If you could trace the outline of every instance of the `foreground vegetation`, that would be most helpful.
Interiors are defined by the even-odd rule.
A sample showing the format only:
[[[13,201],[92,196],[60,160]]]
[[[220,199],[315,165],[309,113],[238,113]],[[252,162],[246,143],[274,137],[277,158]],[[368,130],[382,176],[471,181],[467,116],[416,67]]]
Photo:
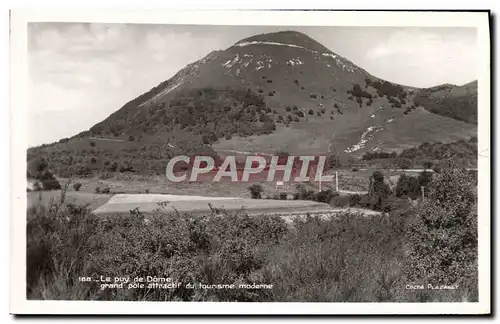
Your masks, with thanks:
[[[41,204],[29,207],[27,230],[27,295],[29,299],[156,300],[213,301],[477,301],[477,220],[475,188],[474,182],[465,171],[447,167],[430,183],[428,197],[415,206],[391,211],[390,215],[367,217],[344,213],[333,219],[310,217],[294,220],[293,226],[287,225],[283,219],[269,216],[250,217],[242,213],[231,213],[214,209],[207,216],[197,217],[187,214],[163,212],[164,204],[160,204],[154,215],[147,218],[136,210],[125,216],[98,219],[86,209],[65,202],[63,189],[61,199],[48,208]],[[168,277],[183,284],[174,289],[101,289],[100,282],[79,282],[80,277],[101,277],[142,277],[151,276]],[[199,284],[260,284],[273,285],[272,289],[200,289]],[[458,285],[458,289],[408,289],[408,285],[425,285]],[[186,288],[187,283],[195,284],[194,288]]]

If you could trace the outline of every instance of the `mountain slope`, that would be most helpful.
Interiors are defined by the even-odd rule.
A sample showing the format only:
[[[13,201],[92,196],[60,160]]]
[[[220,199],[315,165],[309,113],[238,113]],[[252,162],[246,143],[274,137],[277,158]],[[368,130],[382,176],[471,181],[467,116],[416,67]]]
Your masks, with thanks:
[[[256,152],[273,153],[280,150],[295,154],[344,154],[360,156],[367,152],[400,150],[428,142],[451,142],[477,135],[477,126],[471,123],[475,103],[469,96],[477,95],[477,85],[472,84],[461,87],[450,86],[422,89],[395,84],[376,77],[302,33],[286,31],[259,35],[243,39],[224,51],[213,51],[203,58],[189,65],[161,84],[131,101],[89,130],[65,141],[65,150],[71,150],[72,145],[93,137],[121,140],[120,149],[108,148],[114,150],[108,156],[116,159],[125,154],[129,160],[141,155],[138,166],[143,163],[145,154],[159,161],[155,166],[156,171],[171,155],[183,152],[191,154],[214,149],[221,154],[240,152]],[[437,107],[436,102],[448,106],[457,101],[468,102],[469,106],[452,111]],[[101,154],[93,146],[91,150],[92,156]],[[467,109],[465,114],[456,113],[461,109]],[[82,158],[89,152],[82,152]]]

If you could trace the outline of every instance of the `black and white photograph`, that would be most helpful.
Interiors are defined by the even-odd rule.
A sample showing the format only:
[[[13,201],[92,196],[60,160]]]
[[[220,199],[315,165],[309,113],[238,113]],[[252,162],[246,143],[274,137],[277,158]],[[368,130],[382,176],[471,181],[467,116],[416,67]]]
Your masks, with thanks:
[[[490,46],[489,12],[421,12],[259,11],[122,13],[118,12],[36,12],[19,10],[11,16],[11,114],[12,150],[18,168],[12,171],[12,274],[12,311],[16,313],[248,313],[313,313],[350,314],[417,313],[488,314],[490,310]],[[178,309],[165,308],[173,301]]]

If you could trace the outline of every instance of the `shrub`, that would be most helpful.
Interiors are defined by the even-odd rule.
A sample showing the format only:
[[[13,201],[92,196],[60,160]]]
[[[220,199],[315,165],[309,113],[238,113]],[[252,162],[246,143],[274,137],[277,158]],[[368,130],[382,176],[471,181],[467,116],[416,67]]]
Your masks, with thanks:
[[[54,178],[55,179],[46,179],[41,181],[43,189],[46,190],[57,190],[61,189],[61,186],[59,182]]]
[[[89,144],[91,147],[95,147],[96,143],[94,141],[90,141]]]
[[[113,162],[109,167],[109,171],[112,172],[116,172],[118,167],[118,166],[117,162]]]
[[[128,138],[128,141],[132,141],[131,142],[135,140],[135,139],[131,134]]]
[[[410,159],[406,158],[399,158],[397,163],[398,163],[399,168],[404,169],[410,169],[412,167],[412,163]]]
[[[247,189],[250,191],[251,197],[253,199],[261,199],[263,191],[264,191],[262,186],[258,184],[254,184]]]
[[[101,191],[100,187],[96,187],[94,190],[95,193],[97,194],[101,193]]]
[[[289,106],[286,106],[285,110],[288,112],[289,112],[293,109]]]
[[[361,196],[357,194],[353,194],[355,195],[350,195],[349,205],[351,206],[355,206],[359,205],[359,204],[361,200]]]
[[[109,194],[110,193],[110,189],[111,188],[107,187],[103,189],[102,189],[101,193],[105,194]]]
[[[468,299],[472,301],[477,300],[477,199],[475,185],[469,174],[462,169],[458,168],[456,164],[448,161],[440,174],[431,182],[426,199],[413,209],[413,214],[407,226],[406,232],[409,242],[409,248],[405,270],[407,276],[410,282],[420,282],[458,284],[462,292],[468,293]]]
[[[293,113],[294,114],[300,118],[305,117],[305,115],[302,111],[298,110],[294,110]]]
[[[343,208],[344,207],[348,206],[350,202],[350,197],[347,195],[337,195],[331,200],[331,204],[334,206]]]
[[[77,182],[73,184],[73,188],[75,191],[79,191],[82,185],[81,183]]]
[[[333,198],[339,195],[338,194],[338,193],[330,189],[326,190],[323,190],[317,193],[316,194],[314,198],[315,201],[326,203],[330,203]]]
[[[314,110],[313,109],[309,109],[308,114],[310,115],[314,115]]]
[[[28,161],[27,171],[27,175],[28,179],[34,179],[36,184],[35,190],[56,190],[61,189],[61,185],[50,170],[47,161],[43,158],[38,157]]]

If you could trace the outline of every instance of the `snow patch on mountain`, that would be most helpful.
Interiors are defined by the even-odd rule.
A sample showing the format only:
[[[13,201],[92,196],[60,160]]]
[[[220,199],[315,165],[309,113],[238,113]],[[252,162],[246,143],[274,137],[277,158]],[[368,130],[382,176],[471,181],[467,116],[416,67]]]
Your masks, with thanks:
[[[334,59],[336,59],[337,55],[330,53],[322,53],[323,56],[332,57]]]
[[[323,53],[320,55],[327,57],[329,57],[335,60],[336,65],[340,67],[344,70],[349,72],[354,73],[354,69],[352,65],[344,63],[337,55],[330,53]],[[326,66],[330,67],[329,65]]]
[[[284,46],[302,49],[311,52],[317,52],[315,51],[305,47],[293,44],[282,43],[278,42],[262,41],[250,41],[252,42],[245,41],[247,42],[242,42],[235,44],[235,46],[244,47],[244,46],[255,45],[265,45]]]
[[[361,135],[361,139],[360,140],[357,144],[351,146],[345,150],[344,151],[344,152],[349,153],[355,152],[365,147],[366,143],[374,137],[375,133],[382,130],[383,128],[379,125],[374,125],[376,126],[372,126],[368,127],[366,131]]]
[[[227,68],[230,68],[239,61],[240,57],[239,58],[239,54],[236,54],[236,55],[233,59],[228,61],[221,66],[223,66]]]
[[[294,66],[297,65],[301,65],[304,63],[298,58],[293,58],[289,60],[288,59],[287,64],[290,65]]]

